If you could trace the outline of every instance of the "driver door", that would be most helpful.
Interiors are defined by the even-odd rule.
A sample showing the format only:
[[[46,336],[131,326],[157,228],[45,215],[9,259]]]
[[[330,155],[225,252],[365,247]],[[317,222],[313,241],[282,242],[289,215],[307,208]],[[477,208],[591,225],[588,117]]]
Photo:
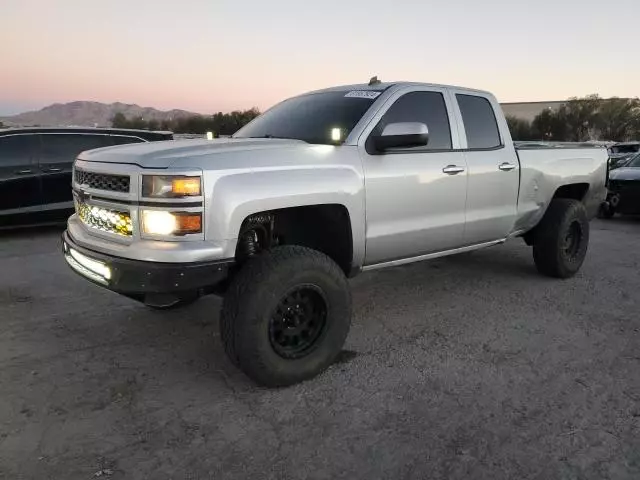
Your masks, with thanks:
[[[424,255],[454,249],[462,246],[464,242],[465,215],[467,186],[467,166],[464,154],[459,151],[459,139],[450,99],[445,89],[411,87],[400,91],[391,97],[372,122],[373,127],[361,136],[359,146],[365,175],[366,215],[366,243],[365,266],[395,261],[408,261]],[[376,152],[371,139],[382,132],[386,125],[400,122],[418,122],[426,124],[429,131],[429,140],[427,146],[399,148]]]

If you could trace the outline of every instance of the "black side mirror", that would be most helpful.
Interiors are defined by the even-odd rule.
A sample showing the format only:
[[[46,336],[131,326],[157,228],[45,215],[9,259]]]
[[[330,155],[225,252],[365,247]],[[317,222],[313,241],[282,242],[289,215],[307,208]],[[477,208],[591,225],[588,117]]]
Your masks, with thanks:
[[[384,128],[381,134],[373,138],[376,150],[383,151],[393,148],[427,146],[429,139],[428,128],[426,124],[418,122],[400,122],[398,123],[390,123]]]

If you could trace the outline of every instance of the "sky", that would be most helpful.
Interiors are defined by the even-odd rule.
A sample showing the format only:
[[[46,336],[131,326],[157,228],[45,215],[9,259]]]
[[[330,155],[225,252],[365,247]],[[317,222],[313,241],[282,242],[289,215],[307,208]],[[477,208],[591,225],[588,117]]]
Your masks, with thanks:
[[[501,102],[556,100],[596,93],[605,96],[640,97],[640,39],[637,27],[640,16],[640,0],[625,0],[299,0],[21,0],[0,0],[0,116],[35,109],[54,103],[78,100],[133,103],[164,109],[178,108],[203,113],[258,107],[263,110],[287,97],[326,86],[367,82],[374,74],[384,81],[406,80],[459,85],[493,91]]]

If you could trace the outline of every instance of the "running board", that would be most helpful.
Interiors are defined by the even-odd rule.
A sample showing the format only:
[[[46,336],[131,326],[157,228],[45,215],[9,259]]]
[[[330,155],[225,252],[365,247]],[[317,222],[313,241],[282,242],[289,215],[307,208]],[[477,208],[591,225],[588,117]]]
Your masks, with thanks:
[[[423,255],[380,263],[366,266],[363,267],[362,271],[367,271],[390,267],[398,266],[412,263],[447,256],[476,250],[504,243],[507,239],[502,239],[489,242],[482,243],[450,250],[428,254]]]

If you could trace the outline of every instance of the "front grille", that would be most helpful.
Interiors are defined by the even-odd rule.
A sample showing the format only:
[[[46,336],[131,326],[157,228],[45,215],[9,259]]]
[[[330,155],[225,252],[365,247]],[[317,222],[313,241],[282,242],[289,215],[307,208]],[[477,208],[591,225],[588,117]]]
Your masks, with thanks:
[[[75,209],[77,214],[81,221],[90,227],[101,231],[129,237],[132,236],[133,227],[130,214],[128,212],[120,211],[89,205],[76,199],[75,204]]]
[[[85,171],[80,169],[75,169],[75,180],[77,184],[84,185],[91,188],[101,190],[125,193],[128,193],[130,188],[130,180],[129,176],[119,175],[105,174]]]

